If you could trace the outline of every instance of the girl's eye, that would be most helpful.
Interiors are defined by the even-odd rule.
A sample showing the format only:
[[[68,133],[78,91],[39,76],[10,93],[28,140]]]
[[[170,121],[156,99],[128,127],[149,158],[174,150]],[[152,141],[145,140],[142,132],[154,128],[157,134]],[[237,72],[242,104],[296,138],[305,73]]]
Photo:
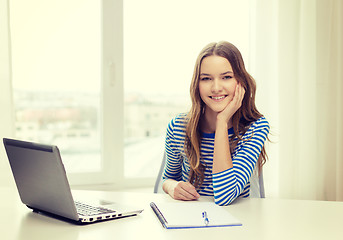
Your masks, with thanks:
[[[223,77],[225,79],[230,79],[234,77],[228,75]]]
[[[211,79],[208,77],[204,77],[199,80],[203,81],[207,81]]]

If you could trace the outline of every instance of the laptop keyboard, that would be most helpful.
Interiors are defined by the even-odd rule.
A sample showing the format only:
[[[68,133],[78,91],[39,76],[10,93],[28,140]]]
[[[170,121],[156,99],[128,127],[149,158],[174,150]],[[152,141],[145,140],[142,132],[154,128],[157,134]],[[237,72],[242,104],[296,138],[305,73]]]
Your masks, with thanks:
[[[113,213],[116,211],[114,210],[108,209],[101,207],[97,207],[93,206],[83,203],[75,201],[76,208],[79,215],[86,216],[98,215],[100,214]]]

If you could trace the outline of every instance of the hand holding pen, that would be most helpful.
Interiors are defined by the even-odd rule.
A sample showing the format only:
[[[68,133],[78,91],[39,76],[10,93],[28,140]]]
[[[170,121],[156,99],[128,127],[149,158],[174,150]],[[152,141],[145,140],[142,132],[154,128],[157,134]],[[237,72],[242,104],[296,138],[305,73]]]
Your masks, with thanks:
[[[172,197],[177,200],[186,200],[184,201],[191,200],[197,200],[200,196],[199,194],[191,183],[182,181],[177,181],[170,179],[168,179],[164,182],[163,187],[164,191],[170,195]]]

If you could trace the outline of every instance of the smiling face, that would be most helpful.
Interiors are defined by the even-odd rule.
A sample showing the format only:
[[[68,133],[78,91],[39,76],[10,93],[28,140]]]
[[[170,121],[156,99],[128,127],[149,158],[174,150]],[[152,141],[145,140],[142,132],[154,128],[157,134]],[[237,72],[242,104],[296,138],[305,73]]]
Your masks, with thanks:
[[[222,111],[234,97],[235,89],[238,81],[234,78],[234,74],[230,62],[226,58],[214,55],[203,58],[200,68],[199,91],[200,96],[202,100],[205,104],[205,111],[207,114],[212,113],[218,113]]]

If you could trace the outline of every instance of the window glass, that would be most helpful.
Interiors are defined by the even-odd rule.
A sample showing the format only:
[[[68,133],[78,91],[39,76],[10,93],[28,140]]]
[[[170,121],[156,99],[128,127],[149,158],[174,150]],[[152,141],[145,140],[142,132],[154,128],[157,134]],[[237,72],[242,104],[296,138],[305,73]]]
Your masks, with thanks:
[[[101,54],[100,7],[101,1],[91,0],[75,0],[43,1],[35,0],[27,1],[11,0],[10,5],[12,49],[13,79],[16,137],[20,139],[55,145],[59,147],[67,172],[89,172],[100,171],[102,165],[100,144],[101,134],[100,110],[101,86]]]

